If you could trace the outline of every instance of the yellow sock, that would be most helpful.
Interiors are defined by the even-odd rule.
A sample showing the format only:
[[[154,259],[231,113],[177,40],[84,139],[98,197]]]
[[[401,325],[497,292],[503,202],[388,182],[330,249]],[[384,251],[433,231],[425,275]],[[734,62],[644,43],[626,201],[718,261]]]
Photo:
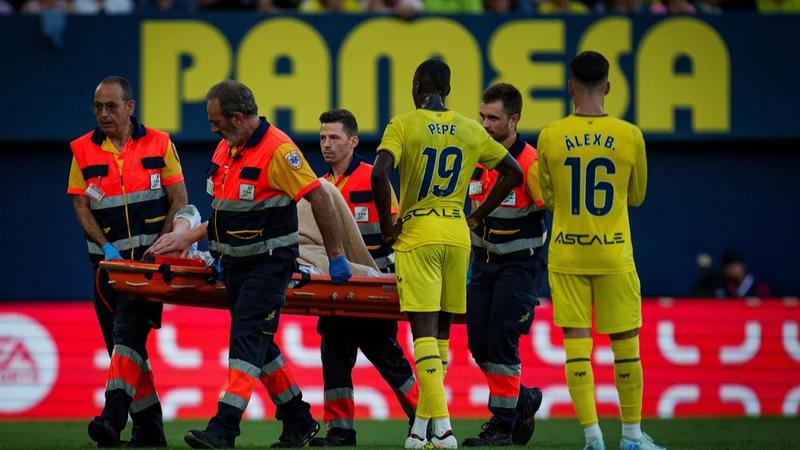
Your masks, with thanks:
[[[425,337],[414,340],[414,354],[419,386],[419,398],[416,416],[424,419],[449,417],[444,391],[443,380],[443,371],[436,338],[430,337]]]
[[[643,373],[639,350],[639,336],[621,340],[612,340],[611,345],[614,355],[614,379],[619,395],[620,401],[621,419],[623,424],[639,423],[641,419],[641,414],[643,390]]]
[[[438,350],[442,363],[443,374],[443,378],[446,377],[449,358],[449,339],[445,340],[439,338],[437,341],[438,346]]]
[[[566,354],[565,375],[570,394],[577,418],[584,428],[598,423],[595,399],[595,386],[591,362],[592,344],[592,338],[579,338],[575,339],[565,338],[564,343]]]

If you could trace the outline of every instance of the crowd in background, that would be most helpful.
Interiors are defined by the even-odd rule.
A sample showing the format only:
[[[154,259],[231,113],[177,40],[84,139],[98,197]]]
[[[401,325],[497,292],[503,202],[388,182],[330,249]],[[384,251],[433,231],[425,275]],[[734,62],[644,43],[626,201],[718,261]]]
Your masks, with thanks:
[[[0,14],[26,13],[33,14],[49,11],[89,15],[97,14],[164,13],[183,13],[199,11],[248,10],[265,12],[334,13],[361,13],[392,14],[408,18],[420,13],[481,13],[485,12],[506,13],[568,14],[609,13],[636,14],[673,14],[720,13],[724,11],[757,11],[767,13],[800,12],[800,0],[0,0]]]

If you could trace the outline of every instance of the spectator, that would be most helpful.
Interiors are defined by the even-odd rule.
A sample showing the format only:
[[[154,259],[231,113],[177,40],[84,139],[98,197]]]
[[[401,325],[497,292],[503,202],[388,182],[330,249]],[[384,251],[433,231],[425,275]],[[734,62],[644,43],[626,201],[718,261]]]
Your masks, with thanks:
[[[696,14],[696,7],[687,0],[655,0],[650,6],[650,12],[655,15],[674,14]]]
[[[694,283],[691,294],[692,297],[706,298],[711,297],[715,297],[715,287],[719,285],[719,277],[712,267],[712,258],[708,253],[697,254],[698,274]]]
[[[585,4],[575,0],[544,0],[538,4],[538,10],[540,14],[589,14],[589,9]]]
[[[721,14],[723,9],[722,6],[723,0],[699,0],[697,4],[697,8],[699,12],[706,14]]]
[[[46,46],[53,49],[59,48],[64,45],[64,33],[66,26],[66,22],[67,14],[70,12],[71,4],[64,0],[29,0],[22,6],[22,12],[28,14],[39,14],[41,21],[41,36]]]
[[[137,6],[137,12],[145,14],[151,14],[168,13],[172,12],[177,13],[190,13],[196,11],[196,6],[194,0],[144,0]]]
[[[344,13],[356,13],[364,11],[364,6],[357,0],[303,0],[300,6],[300,11],[304,13],[319,13],[323,12]]]
[[[721,298],[766,297],[771,296],[771,291],[767,284],[756,280],[752,274],[748,273],[744,258],[741,254],[735,251],[730,250],[723,253],[721,263],[721,273],[718,287],[714,291],[716,297]]]
[[[75,14],[87,15],[108,14],[106,15],[125,14],[129,14],[133,11],[134,5],[133,0],[71,0],[72,8],[71,12]]]
[[[604,0],[597,3],[595,8],[597,12],[619,14],[639,14],[642,10],[642,6],[640,0]]]
[[[485,12],[504,13],[534,13],[536,10],[530,0],[483,0],[483,7]]]
[[[483,13],[483,4],[482,0],[423,0],[425,12],[430,13],[446,14],[463,13]]]
[[[721,7],[723,11],[756,11],[756,5],[755,0],[722,0]]]
[[[301,2],[301,0],[258,0],[257,10],[264,12],[295,12],[299,10]]]
[[[260,0],[197,0],[197,5],[198,9],[203,10],[221,11],[222,10],[254,10],[261,9]]]
[[[65,0],[29,0],[22,6],[22,12],[30,14],[40,14],[51,11],[55,12],[66,13],[70,12],[70,3]]]
[[[409,19],[423,11],[423,5],[421,0],[368,0],[367,5],[367,11],[379,14],[392,14],[405,19]]]

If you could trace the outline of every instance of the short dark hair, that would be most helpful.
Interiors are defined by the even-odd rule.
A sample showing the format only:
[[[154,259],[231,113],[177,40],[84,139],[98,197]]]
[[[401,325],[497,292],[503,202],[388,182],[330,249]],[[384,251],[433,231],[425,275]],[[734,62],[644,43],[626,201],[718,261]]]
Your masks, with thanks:
[[[127,102],[133,100],[134,98],[133,90],[131,84],[128,79],[120,76],[109,76],[101,81],[101,85],[102,84],[108,85],[115,84],[121,87],[122,93],[122,97],[123,101]]]
[[[584,85],[591,87],[597,86],[608,79],[609,67],[609,62],[602,54],[592,51],[584,51],[575,57],[570,64],[570,75],[572,79]]]
[[[428,59],[420,64],[415,71],[415,78],[419,84],[421,94],[438,94],[444,97],[449,93],[450,87],[450,81],[451,71],[448,65],[442,61],[437,59]]]
[[[345,109],[334,109],[322,113],[319,118],[320,124],[331,123],[341,123],[344,131],[349,137],[351,137],[358,134],[358,127],[356,119],[350,111]]]
[[[729,249],[723,252],[721,258],[721,265],[726,266],[732,264],[739,263],[744,264],[745,260],[742,254],[736,250]]]
[[[225,118],[231,118],[236,111],[242,114],[246,117],[257,115],[258,109],[253,92],[245,85],[237,81],[228,79],[218,83],[211,87],[206,96],[207,101],[218,99],[222,113]]]
[[[522,97],[520,91],[512,85],[507,83],[498,83],[487,88],[482,95],[482,103],[489,103],[500,100],[502,102],[505,113],[509,116],[516,114],[521,114],[522,106]]]

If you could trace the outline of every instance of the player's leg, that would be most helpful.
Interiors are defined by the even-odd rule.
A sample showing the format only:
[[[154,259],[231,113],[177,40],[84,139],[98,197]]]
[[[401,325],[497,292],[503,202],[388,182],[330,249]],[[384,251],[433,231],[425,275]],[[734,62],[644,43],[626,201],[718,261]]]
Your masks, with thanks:
[[[321,336],[321,356],[323,372],[324,392],[324,419],[328,436],[315,438],[310,442],[310,446],[356,446],[356,432],[354,426],[354,416],[355,410],[352,377],[352,370],[355,364],[357,355],[357,336],[360,326],[369,322],[335,317],[320,317],[317,330]]]
[[[137,395],[137,389],[144,372],[149,372],[150,368],[146,350],[146,340],[150,327],[147,320],[145,304],[129,300],[125,295],[117,294],[113,331],[113,340],[114,344],[109,367],[105,396],[105,404],[102,413],[89,423],[89,435],[100,445],[114,445],[119,442],[119,435],[127,423],[129,409]],[[155,393],[154,389],[150,392],[143,392],[149,397],[145,401],[150,403],[144,406],[158,406],[147,411],[154,416],[157,408],[159,423],[160,421],[160,405],[156,396],[154,400],[148,395]],[[163,434],[160,423],[151,431],[155,435]]]
[[[228,370],[225,383],[217,404],[217,413],[210,420],[205,430],[191,430],[183,437],[189,446],[195,448],[215,448],[232,447],[240,431],[239,424],[259,377],[268,346],[267,342],[273,338],[272,334],[277,330],[278,310],[277,298],[267,299],[267,268],[260,267],[238,268],[225,266],[224,274],[231,317],[229,339],[229,347]]]
[[[396,264],[401,311],[408,313],[414,342],[414,357],[419,385],[419,397],[414,424],[405,444],[406,448],[421,448],[429,444],[425,437],[429,419],[449,416],[444,394],[442,366],[437,340],[438,332],[439,312],[441,305],[443,255],[444,251],[443,246],[427,245],[408,251],[396,252]]]
[[[117,294],[108,283],[108,273],[95,266],[93,285],[93,304],[103,338],[109,357],[112,357],[114,343],[113,332],[117,299]],[[88,426],[90,437],[100,445],[116,445],[119,440],[119,434],[103,415],[94,417]],[[112,370],[109,366],[109,376]]]
[[[97,267],[94,270],[93,305],[103,338],[109,357],[111,357],[114,343],[113,342],[114,309],[116,308],[117,294],[108,282],[109,281],[108,272]]]
[[[449,358],[449,340],[450,326],[453,314],[464,314],[466,310],[466,282],[469,263],[469,249],[456,246],[442,246],[443,258],[441,267],[442,285],[440,300],[441,311],[438,318],[436,337],[438,341],[440,359],[444,362]],[[433,436],[430,441],[436,448],[457,448],[457,441],[452,431],[446,400],[441,396],[440,415],[434,410],[432,414],[433,419]],[[444,378],[443,370],[442,382]]]
[[[133,423],[129,446],[152,447],[167,447],[164,431],[162,407],[156,391],[153,374],[147,352],[146,343],[152,327],[160,327],[163,305],[149,302],[132,302],[137,310],[135,332],[135,348],[139,349],[145,363],[137,382],[136,393],[129,408],[129,412]]]
[[[601,431],[599,427],[594,393],[595,386],[591,360],[593,342],[591,334],[592,292],[592,277],[558,273],[550,271],[549,276],[554,312],[554,323],[564,330],[564,346],[566,355],[565,376],[576,415],[583,428],[586,441],[586,448],[596,450],[604,448]]]
[[[275,416],[283,425],[279,441],[271,446],[288,448],[303,447],[311,441],[319,430],[319,425],[313,418],[310,412],[310,404],[303,400],[302,393],[283,357],[280,350],[275,341],[271,340],[268,346],[264,365],[261,369],[260,380],[265,387],[270,398],[276,406]]]
[[[411,367],[402,348],[397,341],[398,323],[392,320],[359,320],[357,328],[357,343],[362,352],[392,389],[407,416],[413,421],[418,399],[418,387]]]
[[[496,287],[499,288],[499,295],[504,292],[503,287],[498,281],[500,274],[500,265],[495,263],[488,263],[482,259],[475,259],[472,265],[472,272],[467,292],[467,324],[468,346],[475,362],[480,368],[486,378],[489,389],[489,397],[488,408],[494,415],[493,406],[497,406],[498,400],[497,384],[492,382],[501,376],[492,373],[490,362],[490,331],[492,320],[492,313]],[[513,425],[513,416],[505,421],[494,416],[485,424],[477,437],[471,437],[464,440],[462,445],[466,447],[477,446],[502,445],[499,441],[508,441]],[[498,440],[497,436],[504,434],[507,438]]]
[[[481,446],[511,445],[517,415],[516,408],[520,390],[521,363],[519,357],[519,336],[528,333],[534,314],[534,308],[538,302],[534,293],[538,284],[536,269],[539,265],[530,260],[495,263],[496,269],[494,294],[488,319],[488,361],[481,366],[489,382],[489,408],[493,416],[478,438],[468,442],[464,445]],[[533,420],[531,416],[525,425],[531,428],[532,435]],[[530,434],[525,438],[525,442],[530,439]]]
[[[489,323],[487,319],[491,313],[492,301],[494,293],[495,281],[497,274],[494,265],[487,264],[485,261],[475,260],[472,266],[472,273],[467,291],[467,309],[466,318],[468,345],[472,358],[479,367],[483,367],[488,362],[489,354],[489,343],[488,339],[489,329]]]
[[[641,296],[639,279],[635,270],[628,273],[598,276],[595,283],[596,315],[598,333],[610,334],[612,350],[614,354],[614,378],[619,396],[622,426],[622,436],[621,447],[629,450],[644,449],[654,450],[660,448],[646,434],[642,433],[640,426],[643,390],[643,373],[639,349],[639,330],[641,326]]]

